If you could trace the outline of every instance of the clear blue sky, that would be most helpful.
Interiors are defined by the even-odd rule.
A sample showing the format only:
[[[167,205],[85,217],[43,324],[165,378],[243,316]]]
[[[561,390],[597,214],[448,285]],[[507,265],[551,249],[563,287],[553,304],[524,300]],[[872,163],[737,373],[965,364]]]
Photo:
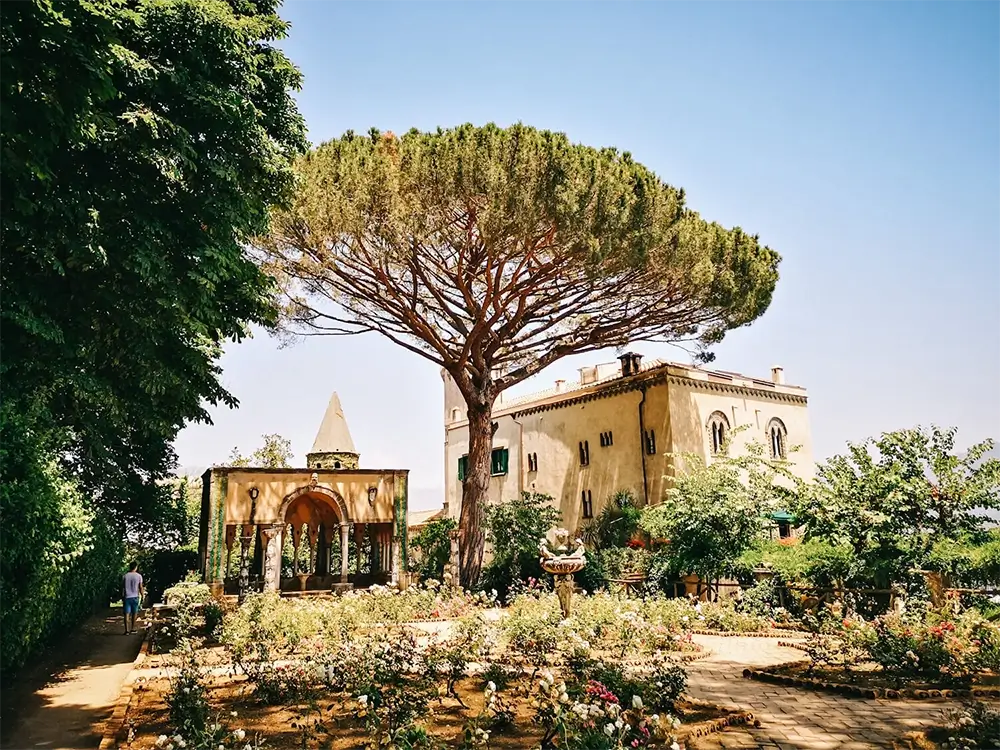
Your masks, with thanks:
[[[846,441],[917,424],[957,425],[961,443],[1000,435],[1000,3],[771,3],[347,3],[298,1],[283,6],[292,29],[284,48],[306,77],[299,100],[313,143],[372,127],[399,132],[465,123],[525,124],[566,132],[573,141],[627,150],[669,182],[687,189],[690,205],[708,218],[757,233],[784,257],[774,303],[758,323],[734,332],[716,349],[718,367],[764,376],[775,363],[784,366],[788,381],[809,388],[813,441],[818,458],[842,450]],[[289,436],[300,461],[309,448],[331,390],[339,391],[364,467],[411,468],[412,506],[438,505],[442,483],[442,389],[437,367],[376,337],[314,339],[283,350],[265,333],[228,349],[223,381],[242,402],[239,411],[215,410],[215,425],[188,427],[177,442],[182,465],[201,466],[222,461],[234,444],[251,451],[265,431]],[[519,391],[541,389],[589,362],[610,360],[611,353],[559,362]],[[642,344],[645,355],[684,360],[684,352]]]

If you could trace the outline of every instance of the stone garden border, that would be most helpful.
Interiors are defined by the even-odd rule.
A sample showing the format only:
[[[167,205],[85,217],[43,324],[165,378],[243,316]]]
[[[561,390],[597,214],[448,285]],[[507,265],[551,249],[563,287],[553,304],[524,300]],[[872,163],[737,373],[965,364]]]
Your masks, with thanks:
[[[811,663],[807,660],[800,660],[770,666],[763,670],[759,669],[745,668],[742,673],[744,678],[775,684],[829,692],[847,696],[871,699],[897,699],[924,700],[942,698],[983,698],[1000,697],[1000,688],[987,687],[930,689],[916,688],[905,688],[895,689],[879,687],[866,687],[847,683],[829,682],[817,679],[776,673],[781,669],[805,667]]]
[[[743,632],[696,629],[687,631],[695,635],[701,635],[723,637],[780,638],[799,637],[807,637],[809,632],[789,629],[776,629],[764,631]]]
[[[678,734],[678,739],[686,742],[690,739],[724,731],[727,727],[740,726],[760,727],[760,722],[752,712],[691,697],[687,694],[682,694],[678,700],[683,701],[697,707],[718,711],[727,715],[690,724],[682,724]]]
[[[123,742],[127,742],[129,733],[128,714],[132,702],[136,681],[140,667],[149,655],[153,629],[152,624],[146,627],[142,643],[129,671],[123,682],[111,716],[106,724],[105,731],[99,746],[99,750],[113,750]]]

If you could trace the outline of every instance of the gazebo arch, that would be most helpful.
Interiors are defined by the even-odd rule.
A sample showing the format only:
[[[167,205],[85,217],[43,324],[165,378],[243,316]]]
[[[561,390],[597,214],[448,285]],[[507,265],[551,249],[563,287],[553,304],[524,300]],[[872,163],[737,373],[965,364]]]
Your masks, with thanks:
[[[313,479],[309,484],[295,489],[284,497],[278,512],[276,542],[276,552],[278,565],[280,569],[280,551],[283,545],[282,539],[287,529],[288,517],[298,501],[309,503],[313,506],[314,512],[321,510],[317,506],[324,505],[331,511],[330,515],[336,516],[336,526],[327,526],[327,521],[322,521],[323,534],[328,533],[338,526],[341,552],[339,583],[347,584],[348,568],[348,552],[349,532],[352,522],[348,512],[347,505],[340,493],[328,487],[318,485],[315,473]],[[322,544],[313,536],[322,533],[314,528],[312,519],[308,522],[310,559],[300,577],[302,590],[306,590],[310,577],[317,573],[316,560],[317,544]],[[275,570],[271,579],[273,588],[281,589],[281,580],[280,570]],[[296,561],[299,544],[297,523],[292,522],[297,535],[293,537],[296,552]],[[316,529],[320,528],[320,520],[316,519]],[[295,575],[299,576],[296,562]],[[328,571],[321,575],[329,575],[333,571]],[[323,536],[326,540],[330,541],[329,537]]]
[[[318,495],[324,497],[332,502],[336,510],[341,525],[349,524],[353,521],[349,517],[347,506],[342,496],[334,490],[323,486],[310,484],[296,489],[284,497],[278,516],[279,522],[284,519],[290,506],[296,499],[305,495]]]

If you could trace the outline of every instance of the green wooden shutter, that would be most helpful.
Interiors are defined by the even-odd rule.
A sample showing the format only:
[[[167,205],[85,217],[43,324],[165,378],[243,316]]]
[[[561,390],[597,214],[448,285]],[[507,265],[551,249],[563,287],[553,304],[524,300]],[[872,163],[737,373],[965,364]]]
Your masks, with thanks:
[[[467,455],[459,458],[458,463],[458,477],[459,481],[464,481],[465,476],[467,472],[468,457]]]

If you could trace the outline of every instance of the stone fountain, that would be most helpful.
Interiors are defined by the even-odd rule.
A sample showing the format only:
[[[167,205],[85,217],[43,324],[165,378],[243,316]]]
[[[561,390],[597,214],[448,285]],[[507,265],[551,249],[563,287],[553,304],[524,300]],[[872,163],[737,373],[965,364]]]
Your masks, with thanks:
[[[569,544],[569,532],[564,528],[555,529],[552,533],[555,538],[555,549],[549,548],[548,538],[541,538],[539,548],[541,555],[540,562],[543,569],[553,575],[555,580],[555,591],[559,600],[564,619],[569,618],[571,611],[571,600],[574,587],[573,574],[581,570],[586,564],[585,550],[582,540],[576,539],[577,548],[571,552]]]

